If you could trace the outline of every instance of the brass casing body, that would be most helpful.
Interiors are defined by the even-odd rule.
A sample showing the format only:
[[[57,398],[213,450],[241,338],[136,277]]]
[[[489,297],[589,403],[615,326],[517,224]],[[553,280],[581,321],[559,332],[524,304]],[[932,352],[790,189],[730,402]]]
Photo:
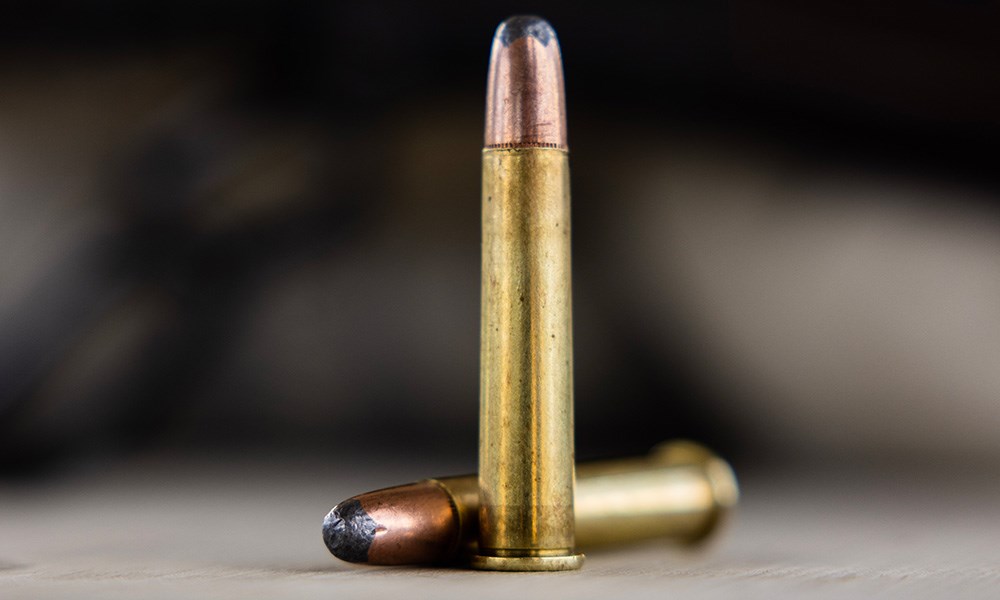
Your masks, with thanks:
[[[630,543],[648,539],[667,539],[685,543],[698,543],[717,530],[726,513],[737,504],[739,494],[736,477],[726,461],[699,444],[687,441],[676,441],[658,445],[648,456],[642,457],[580,464],[577,468],[577,487],[575,497],[576,545],[582,549]],[[475,518],[479,500],[476,475],[466,475],[433,479],[449,495],[459,520],[459,548],[475,548],[477,522]]]
[[[576,530],[578,545],[584,547],[618,544],[653,538],[668,538],[691,543],[702,540],[715,530],[725,513],[737,504],[739,492],[735,476],[727,462],[700,445],[686,441],[675,441],[658,446],[646,457],[633,459],[580,464],[578,471],[578,484],[576,498]]]
[[[525,148],[488,148],[483,151],[482,271],[479,486],[480,492],[479,553],[473,560],[473,567],[495,570],[562,570],[580,568],[583,556],[575,553],[574,526],[574,467],[569,168],[566,149],[529,146]]]

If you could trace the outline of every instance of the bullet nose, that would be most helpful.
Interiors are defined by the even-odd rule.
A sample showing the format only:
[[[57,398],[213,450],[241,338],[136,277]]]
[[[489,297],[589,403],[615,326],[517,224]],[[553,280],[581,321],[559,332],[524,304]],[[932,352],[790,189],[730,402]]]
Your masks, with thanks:
[[[547,21],[537,16],[523,15],[509,17],[498,26],[494,37],[505,46],[509,46],[512,41],[528,36],[535,38],[544,46],[548,46],[549,42],[556,39],[555,31]]]
[[[358,501],[352,499],[339,504],[332,509],[324,519],[323,530],[323,539],[331,553],[339,559],[351,562],[367,562],[369,550],[376,532],[377,525],[363,509]]]

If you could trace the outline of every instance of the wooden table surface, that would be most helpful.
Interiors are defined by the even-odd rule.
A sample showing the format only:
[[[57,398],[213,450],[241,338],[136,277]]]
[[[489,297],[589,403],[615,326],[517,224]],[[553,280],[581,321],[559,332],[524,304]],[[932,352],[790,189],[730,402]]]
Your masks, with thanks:
[[[852,598],[877,595],[887,598],[1000,598],[1000,479],[941,476],[901,476],[888,470],[866,474],[783,472],[742,477],[742,504],[725,530],[707,548],[690,552],[660,542],[590,553],[583,571],[557,574],[482,573],[456,569],[364,567],[339,562],[328,554],[319,535],[322,518],[335,502],[365,490],[451,472],[463,466],[440,461],[401,463],[398,458],[377,461],[328,463],[293,460],[260,461],[214,457],[211,461],[149,460],[85,470],[42,481],[0,481],[0,598],[241,598],[535,598]]]

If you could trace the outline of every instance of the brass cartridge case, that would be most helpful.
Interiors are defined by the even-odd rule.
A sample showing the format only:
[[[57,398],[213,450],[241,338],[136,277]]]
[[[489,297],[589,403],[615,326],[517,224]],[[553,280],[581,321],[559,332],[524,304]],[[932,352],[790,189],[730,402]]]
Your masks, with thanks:
[[[644,457],[583,463],[576,466],[577,483],[575,497],[575,538],[577,547],[586,550],[597,547],[620,545],[650,539],[667,539],[688,544],[700,542],[716,530],[726,515],[737,503],[739,495],[737,480],[729,464],[706,448],[693,442],[682,440],[661,444]],[[474,476],[443,477],[436,480],[451,494],[456,507],[464,514],[471,510],[466,504],[475,497],[469,492],[474,486]],[[466,532],[465,539],[475,541],[475,535]]]
[[[659,445],[646,457],[624,460],[584,463],[579,466],[576,499],[576,532],[578,545],[583,548],[602,545],[611,545],[653,538],[667,538],[689,543],[700,541],[716,530],[724,515],[737,504],[739,493],[735,475],[727,462],[699,444],[687,441],[676,441]]]
[[[645,457],[580,463],[576,469],[577,481],[575,499],[575,540],[578,548],[587,550],[598,547],[621,545],[651,539],[662,539],[691,544],[700,542],[716,531],[727,513],[737,504],[739,496],[737,480],[729,464],[705,447],[690,441],[681,440],[659,444]],[[474,510],[467,504],[475,499],[474,475],[439,478],[435,480],[450,494],[456,510],[465,515]],[[462,531],[463,546],[467,547],[476,540],[475,532]],[[462,523],[475,523],[465,518]]]
[[[560,570],[580,568],[583,556],[575,553],[574,522],[573,358],[572,349],[569,170],[567,152],[560,148],[490,148],[483,150],[482,277],[479,486],[480,490],[479,554],[473,559],[473,567],[498,570]]]

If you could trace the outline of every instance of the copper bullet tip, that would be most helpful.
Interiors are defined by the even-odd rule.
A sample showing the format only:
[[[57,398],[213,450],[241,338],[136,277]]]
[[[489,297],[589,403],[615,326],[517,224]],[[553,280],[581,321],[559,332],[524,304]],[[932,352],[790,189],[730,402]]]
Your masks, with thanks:
[[[497,28],[492,45],[487,88],[485,148],[515,148],[534,147],[567,148],[565,105],[563,71],[558,39],[551,25],[543,19],[533,16],[515,16],[507,19]]]

